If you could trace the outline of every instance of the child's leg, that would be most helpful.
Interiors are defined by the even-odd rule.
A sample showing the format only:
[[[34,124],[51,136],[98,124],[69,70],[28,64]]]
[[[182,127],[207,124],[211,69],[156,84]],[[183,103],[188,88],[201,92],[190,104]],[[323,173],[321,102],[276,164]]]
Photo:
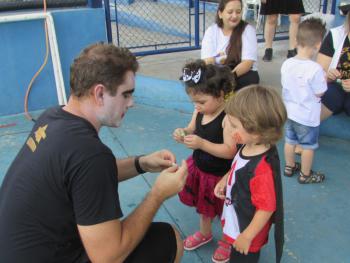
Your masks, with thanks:
[[[260,255],[260,251],[255,253],[248,252],[250,253],[246,254],[248,255],[242,254],[238,252],[234,249],[233,248],[231,254],[230,259],[230,263],[257,263],[259,260]]]
[[[284,150],[286,166],[293,167],[295,166],[295,158],[294,153],[295,149],[295,145],[292,145],[288,143],[285,143]]]
[[[316,172],[311,169],[313,161],[314,155],[314,151],[318,146],[319,126],[313,127],[304,126],[301,130],[300,137],[300,144],[303,149],[301,156],[301,169],[299,177],[298,182],[302,184],[317,183],[321,183],[325,179],[325,175],[320,172]]]
[[[200,230],[189,236],[184,240],[184,249],[187,250],[192,250],[196,249],[201,246],[206,244],[211,241],[213,237],[211,233],[211,221],[212,219],[201,214],[200,215]]]
[[[302,153],[301,154],[301,172],[302,172],[304,176],[306,176],[310,175],[310,173],[312,166],[314,154],[314,150],[308,149],[303,149]]]
[[[212,229],[212,219],[206,216],[201,214],[200,217],[200,231],[203,235],[203,236],[207,237],[211,235]]]
[[[298,179],[299,183],[303,184],[316,183],[321,183],[325,179],[325,175],[321,172],[316,172],[311,169],[313,160],[314,150],[307,149],[307,150],[304,149],[302,153],[302,169],[300,173],[300,175]]]
[[[284,147],[285,157],[286,165],[285,163],[284,174],[285,176],[290,177],[294,175],[296,173],[300,171],[300,164],[299,162],[295,162],[295,145],[286,142]]]
[[[296,145],[294,153],[297,155],[301,155],[302,149],[303,148],[299,145]]]
[[[229,261],[232,248],[232,245],[226,242],[222,236],[221,240],[218,241],[218,246],[214,252],[212,257],[212,261],[216,263],[225,263]]]

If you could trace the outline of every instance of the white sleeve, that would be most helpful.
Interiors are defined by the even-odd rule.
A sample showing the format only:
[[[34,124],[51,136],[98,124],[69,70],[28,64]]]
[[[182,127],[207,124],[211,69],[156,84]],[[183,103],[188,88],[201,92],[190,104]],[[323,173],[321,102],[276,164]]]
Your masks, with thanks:
[[[317,65],[318,66],[319,66],[314,75],[312,79],[312,81],[311,86],[314,93],[315,94],[319,94],[325,92],[327,89],[327,84],[324,71],[323,70],[321,66]]]
[[[258,46],[257,41],[256,32],[255,28],[248,24],[243,32],[242,37],[242,51],[241,60],[250,60],[257,61],[258,57]]]
[[[214,26],[210,26],[205,32],[202,42],[201,53],[201,59],[204,59],[214,57],[216,56],[216,51],[215,42],[216,34],[214,33],[215,29]]]

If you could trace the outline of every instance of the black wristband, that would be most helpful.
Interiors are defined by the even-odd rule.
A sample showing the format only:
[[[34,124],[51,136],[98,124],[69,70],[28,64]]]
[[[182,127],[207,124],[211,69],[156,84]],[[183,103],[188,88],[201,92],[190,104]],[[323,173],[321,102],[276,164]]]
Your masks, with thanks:
[[[145,171],[141,168],[139,160],[140,158],[141,157],[145,155],[138,155],[140,156],[136,156],[134,160],[134,165],[136,169],[136,170],[139,174],[143,174],[147,172]]]

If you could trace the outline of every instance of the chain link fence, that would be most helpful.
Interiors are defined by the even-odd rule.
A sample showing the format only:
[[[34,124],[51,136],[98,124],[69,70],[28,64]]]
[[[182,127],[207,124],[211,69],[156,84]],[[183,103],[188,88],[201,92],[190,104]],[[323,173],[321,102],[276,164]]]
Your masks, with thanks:
[[[146,50],[150,48],[156,49],[163,48],[187,45],[191,45],[194,30],[191,26],[191,18],[189,5],[185,3],[177,3],[173,1],[136,0],[131,3],[124,1],[116,1],[110,6],[114,7],[114,13],[111,14],[112,21],[114,21],[112,28],[113,40],[117,45],[134,49]]]
[[[214,23],[219,0],[209,0],[205,1],[193,0],[115,0],[111,1],[105,0],[105,4],[109,5],[111,21],[111,41],[116,45],[129,48],[137,55],[143,55],[176,51],[182,51],[200,48],[200,42],[207,27]],[[323,10],[330,12],[333,0],[303,0],[306,13],[320,12]],[[277,39],[284,39],[288,37],[288,16],[281,16],[281,20],[276,32]],[[256,16],[254,16],[252,7],[249,11],[245,19],[250,23],[256,25]],[[258,40],[263,42],[263,28],[264,20],[257,30]]]

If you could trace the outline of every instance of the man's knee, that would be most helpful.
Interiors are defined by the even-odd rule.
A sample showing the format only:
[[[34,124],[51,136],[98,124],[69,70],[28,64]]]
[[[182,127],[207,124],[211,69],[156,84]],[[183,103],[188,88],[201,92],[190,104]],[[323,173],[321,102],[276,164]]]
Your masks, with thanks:
[[[175,260],[174,262],[176,263],[181,262],[181,258],[182,258],[184,252],[183,241],[179,232],[176,228],[176,227],[172,225],[172,227],[174,231],[176,239],[177,249]]]
[[[173,226],[168,223],[160,222],[153,222],[144,237],[140,243],[124,262],[127,263],[137,263],[144,262],[142,263],[167,262],[180,262],[182,256],[183,250],[182,245],[179,245],[179,241],[181,238],[177,230]]]

